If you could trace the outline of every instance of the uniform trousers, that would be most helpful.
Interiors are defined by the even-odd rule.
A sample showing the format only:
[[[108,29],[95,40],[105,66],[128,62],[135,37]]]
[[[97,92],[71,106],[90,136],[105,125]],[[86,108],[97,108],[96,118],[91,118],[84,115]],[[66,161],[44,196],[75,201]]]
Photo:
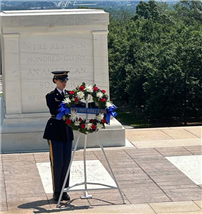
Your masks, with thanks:
[[[54,193],[58,193],[61,192],[62,186],[64,182],[65,177],[70,163],[72,151],[72,141],[67,142],[63,142],[55,141],[48,140],[49,147],[50,151],[50,159],[52,176],[53,190]],[[69,175],[65,186],[66,187],[64,188],[69,187]]]

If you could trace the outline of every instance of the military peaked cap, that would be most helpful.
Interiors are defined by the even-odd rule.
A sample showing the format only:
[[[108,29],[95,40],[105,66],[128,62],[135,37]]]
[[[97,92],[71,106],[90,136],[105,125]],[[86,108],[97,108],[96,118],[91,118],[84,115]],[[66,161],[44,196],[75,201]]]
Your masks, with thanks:
[[[63,81],[67,80],[66,81],[69,79],[68,76],[69,71],[53,71],[52,74],[54,74],[53,80],[54,79],[65,80]]]

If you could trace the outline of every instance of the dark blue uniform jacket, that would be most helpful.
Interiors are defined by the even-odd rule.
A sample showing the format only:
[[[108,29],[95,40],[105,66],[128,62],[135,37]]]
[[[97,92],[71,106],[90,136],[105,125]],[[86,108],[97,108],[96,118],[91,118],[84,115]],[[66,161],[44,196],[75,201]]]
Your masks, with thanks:
[[[47,139],[48,140],[65,142],[72,141],[73,139],[73,133],[71,127],[70,127],[66,124],[64,120],[59,120],[55,119],[58,113],[59,113],[58,109],[60,108],[60,105],[63,100],[63,98],[61,94],[59,93],[57,89],[55,89],[55,90],[47,94],[46,97],[47,107],[48,105],[51,114],[51,118],[48,121],[45,129],[43,138]],[[64,94],[68,94],[69,93],[66,89]]]

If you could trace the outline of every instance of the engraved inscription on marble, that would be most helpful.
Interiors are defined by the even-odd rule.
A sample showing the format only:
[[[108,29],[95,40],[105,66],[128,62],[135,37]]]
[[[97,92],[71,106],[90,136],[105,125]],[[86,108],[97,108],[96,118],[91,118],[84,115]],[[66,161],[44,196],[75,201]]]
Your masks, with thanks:
[[[39,88],[42,89],[54,89],[55,85],[52,81],[47,81],[49,80],[45,81],[40,81],[39,84]],[[72,87],[70,88],[75,87],[77,86],[75,82],[75,81],[68,80],[67,85],[67,87]]]
[[[55,85],[52,81],[52,76],[51,72],[54,71],[69,70],[69,80],[66,88],[69,90],[76,87],[76,86],[84,81],[88,84],[92,84],[94,80],[93,79],[93,53],[91,33],[85,35],[81,34],[73,35],[74,34],[54,35],[56,34],[50,35],[21,35],[20,52],[21,73],[22,93],[23,112],[47,112],[47,107],[45,101],[45,95],[55,88]],[[42,97],[38,96],[42,94]]]
[[[58,50],[67,49],[65,50],[72,49],[82,49],[86,47],[86,45],[85,44],[81,42],[75,43],[69,43],[65,42],[63,43],[59,43],[55,42],[57,43],[52,43],[48,44],[44,43],[28,43],[26,46],[26,50],[31,51],[49,50]]]
[[[37,76],[37,75],[42,76],[51,75],[49,74],[53,71],[64,71],[68,70],[71,71],[71,74],[82,74],[87,72],[86,67],[72,67],[68,68],[70,67],[63,68],[59,67],[55,68],[54,67],[52,68],[46,68],[42,69],[38,68],[28,69],[27,74],[27,76]]]
[[[42,95],[29,95],[29,100],[40,100],[44,99],[44,96]]]
[[[47,49],[47,44],[27,44],[26,50],[32,51],[33,50],[47,50],[48,48]]]
[[[27,59],[27,63],[46,62],[45,63],[53,62],[66,61],[84,61],[86,56],[87,55],[66,55],[62,56],[58,55],[38,55],[36,56],[28,56]]]

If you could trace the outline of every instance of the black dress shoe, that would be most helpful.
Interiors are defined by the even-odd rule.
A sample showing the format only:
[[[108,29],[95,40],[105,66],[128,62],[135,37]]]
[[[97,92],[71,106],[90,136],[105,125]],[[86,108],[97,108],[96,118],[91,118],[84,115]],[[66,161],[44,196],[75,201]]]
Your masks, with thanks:
[[[70,199],[70,197],[65,191],[62,196],[62,200],[64,200],[69,201]]]

